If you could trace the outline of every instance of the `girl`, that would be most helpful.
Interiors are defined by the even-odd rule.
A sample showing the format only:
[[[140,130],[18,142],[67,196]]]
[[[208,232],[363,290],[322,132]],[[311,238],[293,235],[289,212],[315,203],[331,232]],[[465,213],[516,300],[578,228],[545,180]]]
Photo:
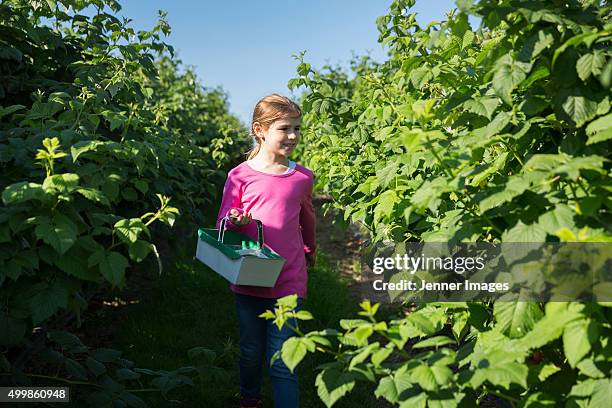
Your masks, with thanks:
[[[261,370],[264,353],[268,363],[274,354],[293,333],[286,325],[280,331],[273,323],[258,316],[266,310],[273,310],[277,299],[287,295],[298,294],[298,310],[307,291],[307,267],[315,263],[315,221],[312,200],[313,172],[287,159],[300,139],[301,111],[297,104],[284,96],[273,94],[263,98],[256,104],[252,118],[251,129],[255,144],[246,161],[232,169],[228,174],[216,227],[224,216],[229,216],[231,224],[229,228],[237,229],[253,238],[257,237],[256,225],[250,221],[257,218],[263,222],[265,243],[286,260],[275,286],[271,288],[239,285],[229,285],[235,295],[240,331],[240,408],[261,407]],[[290,408],[299,406],[297,375],[291,372],[279,358],[269,369],[275,407]]]

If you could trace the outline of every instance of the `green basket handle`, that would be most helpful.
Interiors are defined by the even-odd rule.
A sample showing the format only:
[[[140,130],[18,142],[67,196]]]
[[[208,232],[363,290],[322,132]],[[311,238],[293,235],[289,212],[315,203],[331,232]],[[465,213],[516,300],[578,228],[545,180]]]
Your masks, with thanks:
[[[226,215],[221,221],[220,225],[217,239],[220,243],[224,244],[224,236],[226,228],[226,222],[230,219]],[[257,224],[258,243],[260,248],[263,249],[264,245],[263,226],[262,222],[259,220],[252,220]]]

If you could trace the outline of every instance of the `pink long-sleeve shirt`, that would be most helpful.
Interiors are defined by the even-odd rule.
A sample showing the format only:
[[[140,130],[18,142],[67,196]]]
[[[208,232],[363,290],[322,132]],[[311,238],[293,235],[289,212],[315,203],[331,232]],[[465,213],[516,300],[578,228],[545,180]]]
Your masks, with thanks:
[[[245,161],[229,172],[224,188],[221,205],[217,219],[217,229],[222,218],[227,215],[231,208],[241,208],[263,223],[264,243],[286,260],[274,287],[269,288],[263,287],[230,284],[231,291],[237,293],[267,298],[276,298],[296,293],[300,297],[307,297],[307,271],[305,253],[315,252],[315,215],[312,203],[313,173],[308,169],[299,165],[284,174],[270,174],[253,169]],[[239,227],[232,224],[229,228],[236,229],[257,240],[257,228],[253,221],[248,225]]]

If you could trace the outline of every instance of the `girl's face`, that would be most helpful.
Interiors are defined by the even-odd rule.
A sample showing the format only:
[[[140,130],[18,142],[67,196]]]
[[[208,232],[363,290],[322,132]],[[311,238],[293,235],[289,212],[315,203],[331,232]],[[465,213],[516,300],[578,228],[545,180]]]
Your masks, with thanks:
[[[297,117],[289,117],[287,118],[279,119],[272,123],[266,132],[262,128],[260,139],[262,143],[262,148],[276,155],[281,155],[287,158],[295,148],[300,138],[300,130],[301,118]]]

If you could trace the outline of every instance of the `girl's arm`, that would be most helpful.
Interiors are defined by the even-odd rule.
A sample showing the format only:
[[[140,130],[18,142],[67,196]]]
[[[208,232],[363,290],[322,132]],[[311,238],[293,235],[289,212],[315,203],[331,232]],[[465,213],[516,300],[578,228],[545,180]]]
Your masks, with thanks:
[[[221,219],[229,215],[229,211],[233,208],[241,208],[241,203],[242,193],[240,185],[234,174],[230,171],[224,186],[223,194],[221,204],[217,218],[216,228],[219,228]],[[238,227],[230,221],[229,223],[226,223],[226,228],[231,229],[235,229]]]
[[[300,223],[304,245],[304,250],[308,258],[313,263],[315,258],[316,244],[316,224],[315,213],[312,201],[312,184],[308,191],[307,195],[302,203],[300,211]]]

